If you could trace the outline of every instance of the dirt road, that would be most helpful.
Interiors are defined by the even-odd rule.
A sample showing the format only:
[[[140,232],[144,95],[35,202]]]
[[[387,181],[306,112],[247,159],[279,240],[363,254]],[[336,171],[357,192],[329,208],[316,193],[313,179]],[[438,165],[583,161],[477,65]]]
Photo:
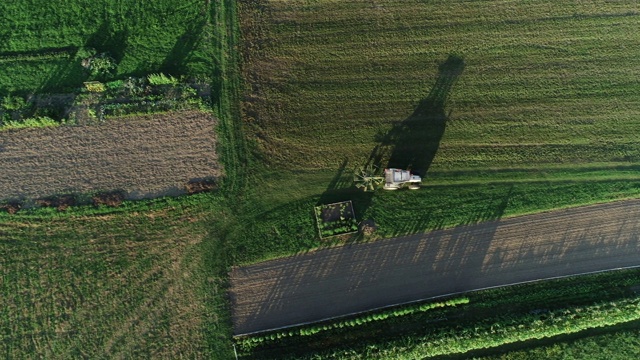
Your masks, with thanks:
[[[68,192],[72,193],[105,190],[124,190],[133,199],[179,194],[184,192],[184,187],[188,180],[219,176],[222,172],[217,159],[216,148],[215,119],[209,114],[197,111],[185,111],[108,120],[103,125],[91,126],[63,126],[55,128],[40,128],[0,132],[0,199],[24,198],[30,199]]]
[[[235,334],[243,334],[314,321],[406,302],[483,288],[624,267],[640,266],[640,200],[632,200],[519,217],[423,234],[323,250],[301,255],[233,269],[231,275],[231,290],[234,330]]]

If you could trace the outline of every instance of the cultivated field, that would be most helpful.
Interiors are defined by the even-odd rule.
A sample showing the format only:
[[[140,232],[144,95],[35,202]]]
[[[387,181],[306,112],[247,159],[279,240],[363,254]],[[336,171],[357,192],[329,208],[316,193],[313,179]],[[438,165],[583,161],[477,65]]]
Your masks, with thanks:
[[[0,132],[0,199],[26,198],[30,199],[63,193],[78,193],[111,190],[124,190],[128,198],[135,199],[181,194],[185,192],[185,185],[189,180],[220,176],[222,172],[217,158],[216,147],[215,120],[211,114],[197,111],[187,112],[175,112],[153,115],[112,119],[98,126],[83,126],[30,129]]]
[[[250,86],[244,104],[247,124],[256,138],[266,161],[292,169],[335,168],[346,158],[352,166],[366,162],[372,155],[381,157],[380,163],[424,167],[435,174],[443,170],[472,168],[502,170],[524,167],[539,170],[562,163],[570,167],[580,163],[640,162],[640,144],[635,140],[640,124],[640,111],[635,105],[640,89],[632,78],[640,72],[640,60],[632,49],[640,46],[640,8],[637,1],[564,1],[542,0],[519,2],[498,0],[484,1],[326,1],[264,1],[241,1],[246,63],[245,75]]]
[[[640,228],[635,220],[640,214],[640,201],[634,200],[520,217],[439,231],[431,233],[325,250],[234,269],[231,274],[231,291],[235,334],[242,334],[305,323],[407,302],[490,287],[562,276],[640,265],[637,255],[640,248],[637,234]]]
[[[83,215],[83,208],[73,208],[53,219],[49,216],[8,215],[0,220],[0,351],[3,357],[14,359],[36,358],[57,359],[90,358],[94,359],[155,358],[230,358],[229,348],[217,348],[209,335],[218,328],[226,328],[221,310],[211,316],[211,307],[217,303],[216,294],[211,288],[217,286],[217,280],[211,277],[212,269],[205,266],[206,244],[216,240],[209,235],[212,206],[220,201],[215,195],[203,194],[189,197],[191,203],[169,199],[165,202],[158,201],[155,207],[143,202],[128,205],[129,211],[102,210],[95,214]]]

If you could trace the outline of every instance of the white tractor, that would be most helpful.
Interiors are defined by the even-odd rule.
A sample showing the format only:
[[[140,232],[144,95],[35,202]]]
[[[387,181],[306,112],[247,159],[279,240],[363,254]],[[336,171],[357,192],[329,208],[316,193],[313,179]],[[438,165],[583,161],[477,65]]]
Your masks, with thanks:
[[[420,176],[413,174],[408,170],[404,170],[393,168],[384,169],[384,176],[378,176],[374,175],[376,172],[374,167],[365,167],[355,171],[354,178],[355,186],[364,190],[365,191],[373,191],[382,184],[384,190],[397,190],[405,187],[412,190],[419,189],[422,180]]]
[[[415,190],[419,189],[422,181],[421,177],[417,175],[411,174],[409,170],[404,170],[393,168],[386,168],[384,172],[385,183],[384,184],[383,189],[388,190],[396,190],[401,188],[406,187],[411,190]]]

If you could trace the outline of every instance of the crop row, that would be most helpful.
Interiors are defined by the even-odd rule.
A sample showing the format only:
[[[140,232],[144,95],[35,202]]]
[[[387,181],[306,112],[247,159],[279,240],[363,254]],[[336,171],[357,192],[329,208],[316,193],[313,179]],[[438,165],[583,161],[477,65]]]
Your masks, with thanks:
[[[382,321],[392,318],[410,315],[434,309],[448,307],[453,307],[469,303],[469,299],[465,297],[460,298],[455,298],[440,302],[436,302],[405,306],[382,311],[378,311],[344,320],[338,320],[316,325],[306,325],[301,327],[254,336],[239,337],[236,340],[244,351],[249,351],[253,348],[271,342],[277,341],[286,337],[305,336],[309,336],[317,334],[324,331],[328,331],[337,329],[357,327],[371,322]]]

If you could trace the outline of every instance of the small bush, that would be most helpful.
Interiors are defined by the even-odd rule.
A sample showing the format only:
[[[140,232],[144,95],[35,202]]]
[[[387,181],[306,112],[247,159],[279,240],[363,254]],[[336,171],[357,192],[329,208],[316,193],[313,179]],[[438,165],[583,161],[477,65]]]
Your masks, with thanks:
[[[36,203],[44,207],[53,207],[60,211],[65,211],[67,208],[76,204],[76,199],[74,195],[61,195],[59,196],[54,196],[40,199],[36,200]]]
[[[107,78],[112,76],[115,74],[117,65],[115,59],[106,52],[91,57],[83,60],[83,66],[87,67],[93,77],[98,77]]]
[[[6,212],[10,214],[14,214],[18,212],[22,207],[22,204],[16,201],[13,201],[0,205],[0,210],[6,211]]]
[[[199,193],[216,190],[218,187],[213,179],[207,179],[203,180],[192,180],[187,183],[185,187],[187,194],[194,194]]]
[[[113,207],[117,207],[121,205],[125,198],[125,194],[120,191],[111,192],[99,193],[93,196],[92,199],[94,206],[98,206],[103,205]]]
[[[100,93],[105,91],[106,89],[106,85],[98,81],[91,81],[89,82],[85,82],[84,84],[87,91],[92,92]]]

